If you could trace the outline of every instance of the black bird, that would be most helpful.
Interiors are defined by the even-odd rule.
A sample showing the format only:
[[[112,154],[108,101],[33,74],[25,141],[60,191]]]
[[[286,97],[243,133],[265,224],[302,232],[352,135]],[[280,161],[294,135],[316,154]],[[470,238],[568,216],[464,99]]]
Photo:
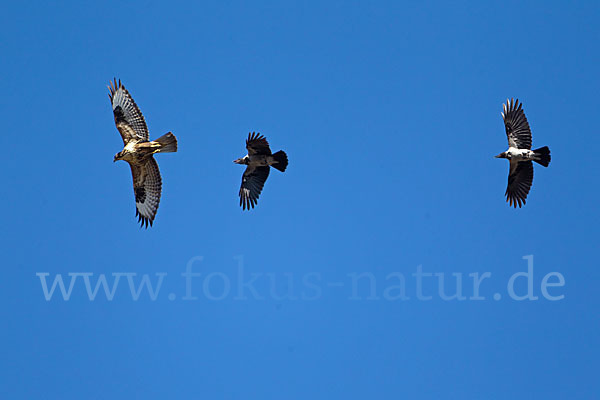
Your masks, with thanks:
[[[535,150],[531,150],[532,138],[530,127],[526,117],[522,109],[522,104],[517,100],[509,99],[503,106],[503,111],[502,115],[510,149],[494,157],[508,159],[510,163],[508,181],[508,185],[505,193],[509,206],[520,207],[526,203],[526,199],[532,185],[533,177],[533,165],[532,160],[547,168],[551,160],[550,151],[547,146],[542,147]]]
[[[240,200],[240,205],[244,210],[253,208],[256,204],[265,182],[270,174],[270,165],[284,173],[288,164],[287,154],[281,150],[272,154],[266,138],[258,133],[253,132],[248,135],[246,142],[247,155],[232,162],[248,166],[243,174],[241,187],[239,192]]]

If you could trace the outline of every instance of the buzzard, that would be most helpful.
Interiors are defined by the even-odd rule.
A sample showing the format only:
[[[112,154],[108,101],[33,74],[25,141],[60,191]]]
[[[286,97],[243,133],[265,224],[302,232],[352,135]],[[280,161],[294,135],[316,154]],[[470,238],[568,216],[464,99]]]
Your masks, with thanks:
[[[131,168],[136,206],[136,216],[141,225],[146,227],[152,226],[160,202],[162,181],[158,166],[153,156],[154,153],[165,152],[177,152],[177,139],[170,131],[154,141],[149,141],[149,133],[144,117],[132,97],[119,80],[117,84],[116,78],[108,87],[116,126],[124,142],[124,149],[114,156],[114,162],[121,160],[127,161]]]
[[[268,143],[265,137],[257,133],[251,132],[246,141],[247,155],[232,162],[248,166],[243,174],[241,187],[239,192],[240,204],[244,210],[253,208],[256,204],[265,182],[269,175],[270,169],[270,165],[284,173],[288,164],[287,154],[281,150],[272,154]]]
[[[532,185],[533,177],[533,161],[534,161],[547,168],[551,160],[550,151],[547,146],[542,147],[535,150],[531,150],[532,138],[530,127],[526,117],[522,109],[522,104],[517,100],[509,99],[503,106],[502,116],[504,121],[509,146],[508,150],[494,157],[499,158],[504,158],[508,159],[510,164],[508,180],[508,185],[505,193],[509,206],[520,207],[526,203],[526,199]]]

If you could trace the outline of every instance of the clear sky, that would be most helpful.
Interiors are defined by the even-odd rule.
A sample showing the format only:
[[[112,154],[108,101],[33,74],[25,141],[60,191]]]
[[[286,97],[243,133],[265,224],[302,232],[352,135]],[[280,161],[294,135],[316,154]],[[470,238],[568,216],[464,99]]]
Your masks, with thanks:
[[[599,2],[515,1],[404,2],[400,1],[98,2],[7,2],[0,14],[1,84],[0,115],[3,125],[1,228],[2,251],[0,391],[6,399],[399,399],[553,399],[598,397],[599,343],[598,197],[600,14]],[[136,220],[131,175],[125,162],[112,163],[123,144],[114,125],[106,84],[114,77],[121,78],[146,117],[152,139],[172,130],[179,140],[179,153],[156,156],[163,178],[163,195],[153,228],[140,229]],[[535,179],[525,208],[514,210],[504,202],[509,163],[492,157],[508,148],[500,112],[507,97],[519,97],[533,130],[533,147],[550,146],[553,159],[548,169],[535,165]],[[272,171],[255,210],[242,212],[237,197],[243,168],[231,161],[245,154],[244,141],[251,130],[265,134],[273,150],[285,149],[290,159],[287,172]],[[115,292],[93,291],[102,277]],[[449,300],[460,278],[462,298]],[[57,279],[63,279],[67,297],[61,294]]]

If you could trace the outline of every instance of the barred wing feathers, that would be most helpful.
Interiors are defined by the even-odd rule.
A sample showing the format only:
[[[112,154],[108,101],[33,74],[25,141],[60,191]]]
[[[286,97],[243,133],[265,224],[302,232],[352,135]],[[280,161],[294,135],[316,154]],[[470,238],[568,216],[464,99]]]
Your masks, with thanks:
[[[148,129],[143,115],[132,97],[122,84],[120,80],[117,82],[115,78],[114,82],[110,82],[109,91],[109,97],[111,101],[116,127],[119,131],[126,146],[131,141],[141,142],[140,141],[149,141]]]
[[[132,171],[134,191],[136,206],[136,215],[141,225],[147,227],[152,225],[157,212],[161,196],[162,181],[157,162],[151,155],[144,164],[136,165],[130,165]]]

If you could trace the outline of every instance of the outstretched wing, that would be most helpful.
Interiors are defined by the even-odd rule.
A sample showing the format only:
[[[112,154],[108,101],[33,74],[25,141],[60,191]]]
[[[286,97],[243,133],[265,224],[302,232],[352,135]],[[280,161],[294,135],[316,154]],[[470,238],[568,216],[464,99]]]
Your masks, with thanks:
[[[521,149],[531,149],[532,142],[531,131],[526,117],[522,108],[522,104],[518,100],[509,99],[503,106],[502,116],[505,124],[505,128],[510,148],[511,147],[515,147]]]
[[[243,175],[241,187],[239,192],[240,200],[240,206],[242,206],[244,210],[247,209],[253,208],[256,204],[265,182],[269,176],[270,168],[269,166],[264,166],[254,167],[248,166]]]
[[[265,137],[257,133],[253,132],[248,134],[248,138],[246,141],[246,146],[249,155],[271,155],[271,151],[268,143]]]
[[[116,127],[119,131],[126,146],[131,140],[140,141],[147,141],[149,136],[147,126],[144,117],[133,99],[129,93],[121,83],[115,79],[114,82],[110,82],[109,91],[110,89],[109,97],[111,101]]]
[[[152,226],[160,202],[162,182],[158,166],[154,158],[151,156],[142,164],[134,165],[130,164],[132,172],[134,190],[136,205],[136,215],[142,226]]]
[[[526,199],[532,185],[533,179],[533,165],[532,161],[523,161],[519,162],[510,162],[510,169],[508,179],[508,185],[505,194],[510,206],[517,207],[517,205],[520,207],[526,203]]]

